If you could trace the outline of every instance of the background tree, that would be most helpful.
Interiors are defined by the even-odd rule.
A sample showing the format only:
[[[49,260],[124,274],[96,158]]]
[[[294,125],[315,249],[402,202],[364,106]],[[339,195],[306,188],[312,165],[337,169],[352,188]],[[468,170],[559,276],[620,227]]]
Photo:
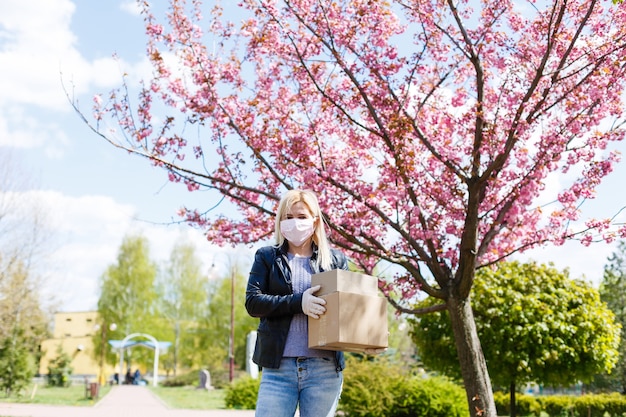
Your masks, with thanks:
[[[48,335],[50,315],[44,307],[38,284],[39,280],[35,278],[33,272],[28,266],[27,261],[18,257],[9,263],[0,274],[0,341],[13,338],[16,331],[19,330],[22,343],[26,343],[25,348],[34,358],[37,362],[41,355],[39,348],[40,344]]]
[[[0,148],[0,344],[2,351],[0,361],[0,384],[6,393],[18,392],[37,369],[32,366],[38,362],[42,353],[39,348],[41,341],[46,338],[51,315],[49,309],[53,307],[52,301],[44,298],[40,290],[42,277],[39,272],[46,259],[47,251],[52,236],[47,229],[45,213],[35,200],[26,198],[26,191],[30,185],[28,178],[21,170],[16,158]]]
[[[69,387],[72,382],[70,378],[74,369],[71,366],[72,359],[68,353],[64,351],[62,345],[57,345],[56,355],[50,362],[48,366],[48,373],[47,378],[49,386],[58,387]]]
[[[619,357],[617,365],[612,373],[607,374],[595,381],[596,386],[600,384],[600,379],[604,379],[604,384],[619,390],[622,394],[626,394],[626,288],[626,242],[620,241],[616,251],[609,257],[604,269],[603,279],[599,289],[601,298],[615,314],[616,320],[621,326],[621,342],[619,348]]]
[[[503,262],[491,269],[482,269],[478,272],[472,299],[478,334],[482,344],[489,371],[494,384],[509,390],[511,401],[511,416],[515,416],[515,393],[525,384],[531,382],[551,386],[569,386],[580,381],[589,382],[596,374],[611,370],[617,361],[620,330],[613,313],[600,298],[598,291],[585,282],[569,279],[567,271],[561,272],[552,267],[535,263]],[[429,368],[459,378],[460,374],[449,317],[445,311],[411,320],[413,326],[413,339],[417,346],[423,363]]]
[[[24,330],[15,326],[11,337],[3,339],[0,343],[0,389],[2,389],[8,398],[13,394],[20,395],[22,390],[29,384],[36,371],[36,364],[33,352],[29,350],[32,346],[31,340],[24,336]]]
[[[163,340],[161,336],[164,331],[157,323],[156,298],[156,278],[158,270],[155,262],[150,259],[149,245],[145,237],[137,235],[124,238],[119,250],[116,263],[109,266],[101,278],[100,297],[98,301],[98,312],[103,325],[114,323],[118,326],[115,331],[107,333],[109,339],[117,338],[121,339],[133,333],[145,333],[150,334],[158,340]],[[153,363],[153,352],[146,349],[138,349],[126,350],[125,358],[128,360],[132,357],[134,361],[144,365]],[[111,361],[113,356],[108,345],[100,340],[101,332],[94,332],[94,338],[96,342],[95,357],[100,358],[102,348],[107,349],[107,361]]]
[[[201,344],[197,353],[199,355],[198,362],[204,364],[215,378],[224,381],[228,380],[229,345],[230,333],[231,291],[232,274],[234,274],[235,289],[234,296],[235,337],[234,342],[235,363],[237,369],[245,368],[246,338],[249,332],[256,329],[258,325],[258,320],[249,316],[244,306],[247,277],[243,272],[249,269],[233,262],[229,266],[229,270],[212,283],[211,290],[204,316],[200,320],[198,328]]]
[[[194,330],[197,326],[197,321],[203,317],[208,295],[208,277],[202,273],[202,264],[195,252],[195,247],[189,243],[179,242],[173,248],[167,265],[157,281],[157,289],[159,304],[158,310],[160,315],[164,320],[170,331],[166,339],[173,342],[172,351],[172,368],[175,377],[179,364],[180,358],[186,358],[193,357],[193,350],[198,349],[198,343],[194,339]],[[192,363],[183,363],[189,367]]]
[[[334,244],[345,249],[363,271],[370,273],[378,262],[394,263],[398,271],[386,292],[396,307],[413,314],[446,309],[450,317],[471,415],[496,416],[490,381],[469,300],[476,269],[531,247],[578,238],[587,244],[596,239],[613,239],[625,230],[615,228],[610,219],[585,220],[580,203],[595,196],[596,189],[619,157],[610,144],[623,138],[626,31],[626,6],[598,0],[556,0],[533,4],[498,0],[475,2],[419,0],[413,2],[348,0],[311,2],[302,0],[225,2],[204,10],[201,2],[170,1],[165,21],[158,20],[147,2],[142,2],[148,41],[147,54],[154,67],[153,78],[142,82],[136,109],[127,84],[105,97],[95,96],[92,129],[115,146],[140,155],[191,190],[214,190],[214,209],[188,207],[181,211],[189,222],[206,229],[208,239],[217,243],[252,243],[271,235],[275,208],[282,191],[296,186],[318,191]],[[440,301],[427,311],[406,308],[419,290]],[[560,177],[561,190],[545,188],[546,181]],[[121,129],[111,133],[109,118]],[[237,24],[227,21],[233,11]]]

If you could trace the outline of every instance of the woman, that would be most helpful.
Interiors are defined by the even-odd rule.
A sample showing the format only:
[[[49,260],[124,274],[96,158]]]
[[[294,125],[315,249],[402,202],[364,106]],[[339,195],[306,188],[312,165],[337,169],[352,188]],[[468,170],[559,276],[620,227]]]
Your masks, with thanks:
[[[301,417],[329,417],[334,416],[342,386],[344,362],[343,352],[308,349],[308,316],[317,319],[325,312],[325,300],[314,295],[320,286],[311,287],[311,274],[334,269],[347,269],[347,259],[342,252],[330,248],[317,198],[313,191],[291,190],[284,194],[279,204],[275,225],[276,245],[263,247],[256,252],[248,282],[246,296],[246,308],[251,316],[260,318],[253,361],[263,369],[255,417],[293,417],[298,406]]]

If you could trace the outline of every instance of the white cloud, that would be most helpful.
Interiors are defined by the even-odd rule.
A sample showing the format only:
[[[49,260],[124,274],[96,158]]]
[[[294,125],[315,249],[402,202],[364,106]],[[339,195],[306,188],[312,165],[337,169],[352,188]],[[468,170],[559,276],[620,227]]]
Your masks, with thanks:
[[[47,156],[52,159],[56,159],[62,155],[69,143],[69,139],[63,129],[55,123],[46,121],[36,117],[34,113],[30,113],[21,105],[5,106],[4,108],[0,105],[0,146],[28,149],[31,148],[42,148]]]
[[[59,104],[62,98],[59,79],[60,58],[72,51],[76,38],[69,29],[70,20],[76,6],[69,0],[34,0],[27,2],[3,2],[0,8],[0,22],[2,33],[0,51],[0,88],[3,92],[0,105],[5,105],[9,102],[36,104],[44,106],[54,106]]]
[[[115,261],[117,251],[125,234],[131,226],[135,208],[117,203],[111,198],[96,195],[77,197],[70,197],[55,191],[34,190],[18,194],[17,197],[23,201],[22,205],[35,204],[46,213],[46,223],[52,242],[47,252],[48,256],[37,272],[44,281],[43,294],[48,298],[54,299],[62,310],[70,311],[88,310],[97,307],[98,280],[108,265]]]
[[[197,255],[204,263],[203,272],[209,275],[211,271],[211,264],[216,263],[221,267],[227,264],[230,256],[235,252],[230,248],[220,248],[210,244],[200,232],[185,225],[165,226],[136,221],[136,210],[133,206],[121,204],[108,196],[90,195],[78,197],[67,196],[55,191],[34,190],[14,195],[21,200],[22,205],[36,205],[45,211],[48,225],[54,242],[49,249],[49,256],[38,272],[45,283],[43,290],[44,295],[57,301],[61,311],[81,311],[95,309],[97,305],[100,278],[109,266],[115,264],[120,246],[125,236],[138,233],[149,241],[151,258],[161,266],[169,259],[173,246],[182,239],[194,245]],[[244,263],[249,256],[245,250],[238,249]]]
[[[141,10],[139,6],[137,1],[133,0],[129,1],[126,1],[121,4],[120,7],[121,10],[135,16],[139,16],[141,12]]]
[[[117,61],[111,56],[103,56],[88,60],[82,56],[78,49],[78,39],[71,29],[72,18],[76,8],[75,4],[68,0],[32,0],[27,2],[1,2],[0,7],[0,101],[0,145],[25,148],[40,146],[48,140],[47,136],[60,136],[59,128],[46,123],[40,111],[70,113],[72,109],[67,100],[65,89],[70,97],[77,97],[95,90],[105,90],[120,85],[122,75],[125,71],[134,75],[132,81],[150,72],[145,57],[140,58],[136,69],[129,63],[121,59]],[[83,102],[85,112],[90,113],[91,102]],[[61,153],[62,147],[47,149],[53,154]],[[31,106],[26,113],[25,106]]]

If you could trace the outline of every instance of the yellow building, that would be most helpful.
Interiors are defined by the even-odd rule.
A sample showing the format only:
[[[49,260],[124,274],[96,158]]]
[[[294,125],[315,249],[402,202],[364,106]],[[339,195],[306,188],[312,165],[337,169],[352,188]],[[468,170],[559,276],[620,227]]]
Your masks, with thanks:
[[[53,337],[44,341],[41,346],[43,354],[40,362],[39,371],[40,375],[47,375],[49,362],[58,356],[57,350],[59,346],[72,358],[71,366],[73,370],[72,378],[87,378],[94,383],[98,380],[100,373],[100,361],[95,358],[93,340],[94,334],[99,331],[97,310],[88,312],[56,313],[54,319]],[[115,372],[114,366],[103,364],[103,375],[105,379],[98,382],[107,382]]]

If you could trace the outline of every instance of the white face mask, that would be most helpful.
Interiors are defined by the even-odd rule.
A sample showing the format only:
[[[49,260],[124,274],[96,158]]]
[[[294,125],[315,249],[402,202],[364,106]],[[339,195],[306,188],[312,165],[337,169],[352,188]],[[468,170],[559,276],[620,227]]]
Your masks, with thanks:
[[[282,220],[280,223],[280,227],[283,237],[295,246],[300,246],[314,234],[314,219],[310,218],[305,219],[292,219]]]

